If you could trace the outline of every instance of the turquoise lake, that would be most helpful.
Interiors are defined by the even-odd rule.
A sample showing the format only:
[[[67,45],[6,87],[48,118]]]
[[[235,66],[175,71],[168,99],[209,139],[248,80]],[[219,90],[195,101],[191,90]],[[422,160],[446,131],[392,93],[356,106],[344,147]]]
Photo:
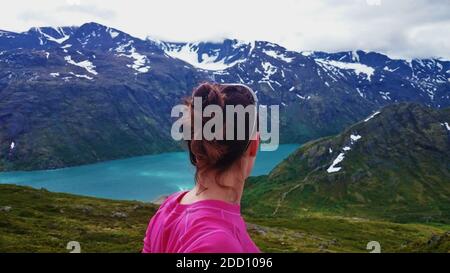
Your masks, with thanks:
[[[136,157],[126,159],[109,161],[99,163],[52,170],[5,172],[0,173],[0,183],[30,186],[36,188],[43,188],[55,192],[61,192],[105,198],[129,200],[151,201],[162,195],[190,188],[194,185],[194,167],[190,164],[187,152],[175,152],[155,155]],[[259,151],[252,175],[260,175],[267,174],[279,163],[299,146],[295,144],[280,145],[276,151]]]

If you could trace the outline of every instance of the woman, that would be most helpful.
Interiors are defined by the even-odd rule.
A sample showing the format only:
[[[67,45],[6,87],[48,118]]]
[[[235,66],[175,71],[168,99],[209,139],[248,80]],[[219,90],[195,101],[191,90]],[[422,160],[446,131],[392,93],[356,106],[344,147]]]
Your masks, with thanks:
[[[248,235],[245,224],[240,214],[240,203],[246,178],[250,175],[256,157],[259,141],[256,135],[257,120],[255,111],[255,116],[246,115],[244,121],[240,123],[234,114],[234,126],[230,126],[228,122],[224,122],[222,128],[216,128],[225,137],[210,140],[203,139],[197,140],[193,138],[187,141],[191,162],[196,168],[195,180],[197,185],[189,191],[176,193],[167,198],[150,221],[144,241],[143,253],[160,252],[194,253],[199,252],[208,253],[219,252],[223,253],[260,252]],[[256,96],[250,88],[243,85],[203,83],[193,90],[192,98],[186,103],[190,111],[192,121],[194,113],[193,98],[200,97],[202,102],[202,109],[210,105],[218,105],[223,112],[223,117],[226,117],[227,106],[249,106],[256,110]],[[237,128],[240,124],[245,127],[245,138],[237,138]],[[233,141],[226,137],[224,133],[233,129]],[[202,127],[211,119],[202,117]],[[193,122],[189,122],[193,133],[194,129]]]

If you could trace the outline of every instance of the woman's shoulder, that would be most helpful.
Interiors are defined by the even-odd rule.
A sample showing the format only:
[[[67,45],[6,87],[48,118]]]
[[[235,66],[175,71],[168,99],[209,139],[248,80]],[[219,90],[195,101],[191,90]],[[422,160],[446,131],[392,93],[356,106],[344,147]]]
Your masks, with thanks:
[[[171,204],[176,204],[181,196],[185,194],[187,192],[185,191],[179,191],[167,196],[161,203],[160,201],[160,207],[164,207]]]

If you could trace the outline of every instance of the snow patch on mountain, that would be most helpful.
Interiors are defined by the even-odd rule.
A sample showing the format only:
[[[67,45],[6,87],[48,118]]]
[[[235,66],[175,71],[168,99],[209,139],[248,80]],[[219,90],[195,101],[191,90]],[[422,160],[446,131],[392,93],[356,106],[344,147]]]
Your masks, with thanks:
[[[343,160],[344,160],[346,152],[350,151],[351,150],[351,146],[355,144],[356,142],[362,138],[360,135],[356,134],[357,135],[351,134],[350,137],[350,141],[349,145],[343,147],[341,152],[328,168],[327,171],[329,173],[333,173],[338,172],[343,168],[336,165],[340,164]],[[330,147],[329,151],[332,151]]]
[[[445,129],[446,127],[447,131],[449,131],[450,133],[450,126],[448,122],[444,122],[440,124],[443,126],[444,126]]]
[[[308,57],[314,54],[314,52],[312,51],[303,51],[301,52],[300,52],[303,56]]]
[[[331,60],[319,59],[315,59],[316,62],[320,65],[328,70],[329,70],[334,67],[345,70],[351,70],[355,72],[358,75],[364,74],[365,75],[367,80],[370,81],[375,71],[375,69],[366,65],[359,63],[348,63],[339,61]]]
[[[363,94],[359,88],[356,88],[356,90],[360,96],[360,97],[364,98],[365,97],[364,94],[364,92]]]
[[[358,53],[356,52],[358,51],[352,51],[351,53],[352,57],[352,61],[360,63],[358,62],[360,62],[360,58]]]
[[[345,153],[341,152],[343,153],[340,153],[327,170],[328,173],[333,173],[337,172],[341,170],[341,167],[336,167],[336,165],[337,165],[343,161],[345,157]]]
[[[384,100],[391,100],[390,96],[390,92],[384,92],[380,91],[379,93]]]
[[[148,57],[137,52],[136,48],[132,45],[133,41],[132,40],[128,42],[128,43],[120,45],[116,48],[116,52],[121,53],[117,56],[122,56],[133,59],[134,60],[133,64],[128,64],[127,67],[129,67],[133,69],[139,73],[146,73],[150,70],[150,66],[148,64],[149,62]]]
[[[303,100],[308,100],[312,97],[310,96],[303,96],[299,94],[296,94],[297,97]]]
[[[380,111],[377,111],[375,112],[365,119],[364,122],[367,122],[372,119],[379,114],[380,114]]]
[[[294,58],[288,57],[281,53],[274,50],[271,50],[263,49],[263,52],[267,55],[271,57],[275,58],[288,63],[292,62]]]
[[[134,63],[130,65],[127,65],[127,66],[132,68],[138,72],[139,73],[146,73],[150,70],[150,66],[146,65],[148,61],[148,59],[146,56],[142,55],[135,50],[134,46],[130,52],[130,55],[123,55],[133,59],[134,59]]]
[[[195,67],[205,70],[218,71],[227,69],[235,65],[244,61],[243,58],[230,63],[226,63],[226,58],[218,60],[218,53],[215,55],[209,55],[204,53],[199,57],[198,51],[198,47],[195,46],[195,44],[186,44],[182,46],[177,48],[172,48],[164,52],[170,56],[182,60],[190,64]]]
[[[387,66],[386,65],[383,69],[384,71],[393,72],[397,71],[399,68],[400,67],[397,67],[393,69],[392,69]]]
[[[62,28],[58,28],[54,29],[63,37],[59,38],[55,38],[46,33],[41,30],[41,28],[36,28],[36,31],[47,39],[47,40],[55,42],[59,44],[61,44],[70,38],[70,36],[65,34]]]
[[[119,34],[120,33],[114,30],[115,29],[108,28],[108,32],[110,35],[112,39],[116,38]]]
[[[92,62],[88,61],[90,60],[86,60],[79,62],[75,62],[70,55],[69,56],[65,56],[64,59],[65,59],[67,63],[80,67],[84,68],[86,71],[94,75],[96,75],[98,74],[96,70],[95,72],[95,67]]]
[[[269,62],[262,62],[261,64],[263,68],[263,71],[264,75],[262,80],[265,81],[270,81],[270,77],[276,73],[277,72],[277,68]]]
[[[126,52],[126,48],[130,47],[133,42],[133,40],[132,40],[128,41],[128,42],[124,44],[120,44],[118,41],[117,45],[118,43],[118,47],[114,50],[117,52],[121,53]]]
[[[360,135],[355,135],[351,134],[350,136],[351,142],[352,140],[352,143],[357,141],[362,138]]]
[[[70,72],[70,74],[78,78],[82,78],[90,80],[93,80],[93,78],[86,75],[82,75],[76,74],[72,72]]]

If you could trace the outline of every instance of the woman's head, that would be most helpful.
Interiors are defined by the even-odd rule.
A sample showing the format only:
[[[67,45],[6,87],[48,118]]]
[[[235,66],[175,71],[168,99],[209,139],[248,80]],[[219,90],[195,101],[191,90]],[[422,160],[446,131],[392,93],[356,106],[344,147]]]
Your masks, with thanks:
[[[257,125],[256,104],[254,92],[249,87],[239,84],[225,84],[203,83],[193,90],[192,97],[187,102],[191,115],[190,123],[192,135],[191,140],[187,141],[191,162],[196,168],[196,180],[202,190],[211,186],[210,182],[222,187],[234,187],[239,185],[226,184],[224,177],[233,177],[236,183],[243,182],[249,175],[253,166],[258,146],[258,139],[255,138]],[[218,106],[221,110],[223,114],[223,123],[218,126],[213,126],[212,131],[223,137],[210,140],[203,138],[196,140],[194,137],[195,132],[194,123],[194,97],[201,98],[202,105],[201,110],[211,105]],[[230,111],[231,106],[244,108],[249,106],[254,108],[254,115],[245,114],[243,119],[239,118],[237,113],[228,113],[233,118],[232,122],[227,120],[227,110]],[[201,117],[202,130],[207,122],[214,117],[214,113],[209,117]],[[238,138],[239,125],[243,129],[244,135]],[[232,138],[225,136],[231,134]]]

